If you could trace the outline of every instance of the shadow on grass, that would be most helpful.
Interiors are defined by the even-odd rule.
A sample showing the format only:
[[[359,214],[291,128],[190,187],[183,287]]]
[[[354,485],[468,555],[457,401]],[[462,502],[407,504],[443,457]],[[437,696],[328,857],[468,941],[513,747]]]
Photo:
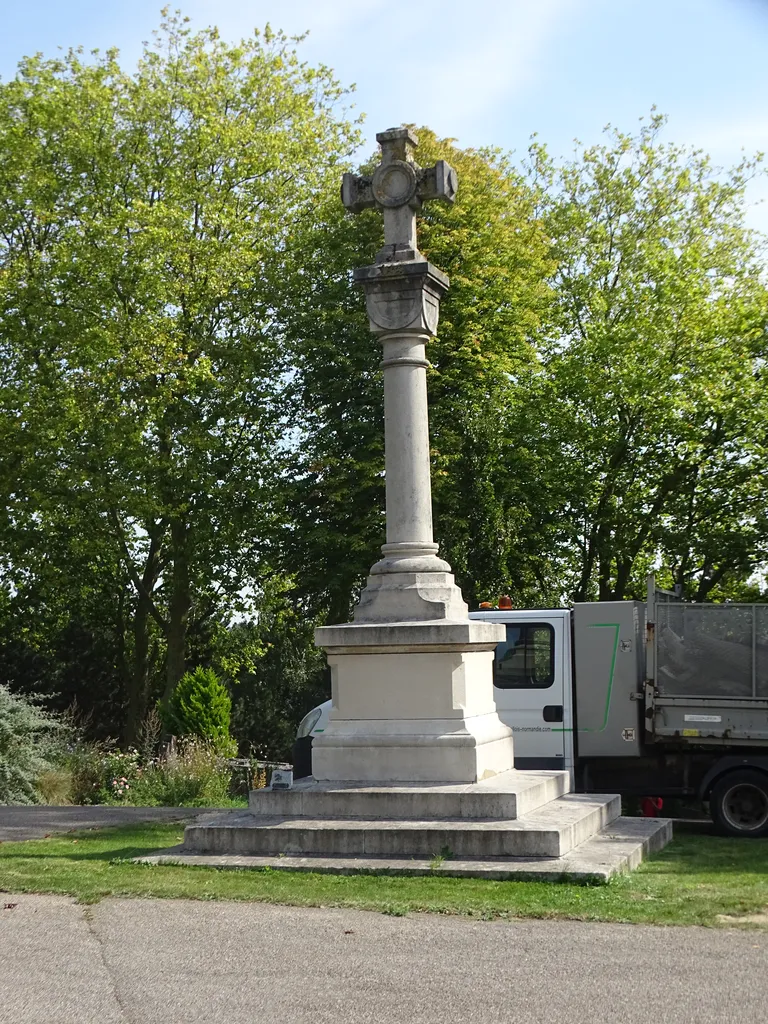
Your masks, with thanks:
[[[672,842],[646,862],[645,870],[660,874],[753,874],[765,877],[768,873],[768,839],[751,839],[682,833],[676,835]]]
[[[156,845],[145,845],[117,849],[113,848],[98,852],[72,852],[66,851],[38,852],[27,852],[21,851],[8,853],[4,852],[0,853],[0,865],[4,861],[55,861],[59,860],[68,861],[102,861],[109,862],[115,860],[129,861],[133,858],[152,854],[168,847],[160,847]]]
[[[55,834],[43,839],[8,841],[0,843],[0,862],[17,860],[40,861],[108,861],[118,858],[130,858],[154,853],[179,841],[186,822],[165,821],[139,826],[134,825],[83,830],[62,834]],[[99,849],[92,849],[94,844],[98,844]]]

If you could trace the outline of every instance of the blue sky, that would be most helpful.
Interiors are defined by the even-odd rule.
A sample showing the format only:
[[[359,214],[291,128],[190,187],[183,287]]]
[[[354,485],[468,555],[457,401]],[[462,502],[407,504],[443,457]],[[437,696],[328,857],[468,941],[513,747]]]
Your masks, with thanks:
[[[735,164],[742,151],[768,150],[768,0],[437,0],[418,3],[413,0],[188,0],[177,3],[198,27],[216,23],[226,38],[235,40],[267,22],[292,34],[310,30],[302,49],[305,59],[330,65],[344,84],[357,83],[355,103],[366,116],[366,132],[372,149],[375,131],[406,121],[424,124],[466,146],[494,145],[523,152],[532,131],[558,156],[571,153],[574,136],[587,143],[596,142],[606,122],[631,131],[654,104],[670,117],[666,138],[703,147],[719,165]],[[120,47],[126,67],[132,65],[159,20],[161,0],[0,0],[0,78],[12,77],[19,56],[37,51],[54,56],[57,46]],[[761,181],[750,188],[751,202],[750,223],[768,232],[768,182]]]

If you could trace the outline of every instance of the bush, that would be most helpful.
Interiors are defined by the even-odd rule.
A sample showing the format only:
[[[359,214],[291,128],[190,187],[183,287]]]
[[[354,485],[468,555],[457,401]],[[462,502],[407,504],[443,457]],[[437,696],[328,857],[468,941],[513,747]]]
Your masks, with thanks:
[[[228,802],[232,772],[213,744],[196,738],[188,738],[169,750],[163,757],[154,760],[140,770],[125,801],[141,805],[182,806],[216,806]]]
[[[66,728],[62,722],[44,710],[31,698],[13,694],[5,685],[0,684],[0,804],[27,804],[39,802],[41,798],[36,786],[38,778],[53,767],[53,759]]]
[[[199,667],[183,675],[172,694],[167,708],[162,712],[164,724],[170,734],[181,737],[196,737],[210,744],[220,753],[232,756],[236,753],[236,745],[230,735],[231,699],[226,688],[213,670]]]
[[[95,743],[80,743],[64,756],[61,767],[69,772],[71,777],[71,802],[78,804],[107,804],[132,802],[131,792],[142,771],[140,756],[135,749],[123,752]]]
[[[61,788],[56,790],[57,799],[49,801],[58,803],[126,805],[137,806],[219,806],[228,802],[232,773],[225,759],[213,744],[196,738],[189,738],[171,746],[161,757],[147,758],[133,748],[124,752],[95,743],[80,743],[67,752],[58,768],[58,774],[70,782],[66,798],[62,797]],[[46,785],[53,795],[54,786],[61,781],[51,771],[46,778]]]
[[[73,804],[73,783],[72,774],[66,766],[52,768],[43,772],[37,780],[36,787],[44,804],[52,806],[61,806]]]

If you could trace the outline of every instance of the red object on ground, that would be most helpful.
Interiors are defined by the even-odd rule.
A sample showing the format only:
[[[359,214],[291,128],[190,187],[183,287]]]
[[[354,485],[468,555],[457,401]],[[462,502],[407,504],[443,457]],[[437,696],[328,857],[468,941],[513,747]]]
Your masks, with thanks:
[[[659,797],[646,797],[641,799],[641,809],[643,817],[658,817],[659,813],[663,807],[663,799]]]

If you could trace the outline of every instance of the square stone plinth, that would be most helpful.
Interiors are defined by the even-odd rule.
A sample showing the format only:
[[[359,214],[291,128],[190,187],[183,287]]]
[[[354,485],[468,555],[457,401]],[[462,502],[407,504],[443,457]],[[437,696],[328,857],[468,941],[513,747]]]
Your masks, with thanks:
[[[331,672],[333,706],[326,731],[313,739],[313,777],[322,781],[475,783],[512,769],[514,763],[512,732],[497,716],[492,683],[492,663],[494,647],[503,637],[503,625],[465,620],[455,622],[358,624],[324,627],[316,631],[316,642],[325,648]]]

